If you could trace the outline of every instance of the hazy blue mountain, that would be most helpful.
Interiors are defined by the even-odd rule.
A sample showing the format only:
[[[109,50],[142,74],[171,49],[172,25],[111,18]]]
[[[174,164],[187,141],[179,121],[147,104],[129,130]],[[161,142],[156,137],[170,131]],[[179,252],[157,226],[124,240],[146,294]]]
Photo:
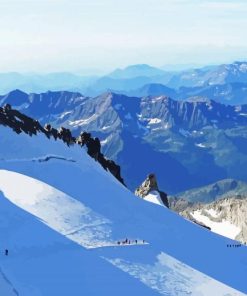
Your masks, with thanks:
[[[159,76],[167,74],[164,70],[154,67],[150,66],[146,64],[139,64],[135,65],[132,65],[127,67],[123,69],[117,69],[109,74],[107,75],[110,77],[116,79],[126,79],[138,77],[150,77]]]
[[[160,83],[164,84],[168,83],[174,74],[173,72],[168,72],[161,69],[157,68],[144,64],[129,66],[123,69],[117,69],[105,76],[100,78],[93,83],[83,92],[87,95],[98,95],[103,92],[110,91],[127,94],[133,95],[131,92],[137,89],[144,87],[149,84],[156,83]]]
[[[159,95],[165,95],[170,96],[175,99],[186,99],[192,96],[203,96],[224,103],[234,104],[247,103],[246,96],[247,72],[247,62],[234,62],[236,63],[216,66],[210,66],[197,69],[185,70],[177,72],[171,71],[167,71],[144,64],[130,66],[123,69],[118,69],[104,76],[85,76],[63,72],[59,73],[39,74],[31,73],[27,74],[13,73],[0,73],[0,94],[4,94],[15,89],[19,89],[25,92],[29,92],[37,93],[49,91],[66,91],[79,92],[87,96],[96,96],[108,91],[132,96]]]
[[[212,184],[198,188],[196,188],[177,194],[176,197],[181,198],[194,203],[200,202],[203,203],[209,203],[222,198],[233,197],[239,195],[247,195],[247,183],[245,182],[239,181],[232,179],[224,179],[226,180],[221,180]]]
[[[177,92],[173,89],[166,86],[162,84],[156,83],[149,83],[151,84],[147,84],[138,89],[127,92],[125,93],[128,94],[130,96],[137,96],[141,97],[146,96],[158,96],[165,95],[174,98],[178,97],[177,96]]]
[[[212,100],[223,103],[228,104],[234,105],[241,104],[247,104],[247,83],[233,82],[235,83],[230,83],[215,85],[210,85],[198,87],[181,87],[174,96],[176,98],[183,99],[196,96],[205,97]]]
[[[0,99],[1,104],[9,102],[25,113],[39,119],[43,124],[50,122],[54,127],[63,126],[72,129],[74,134],[78,135],[81,131],[89,131],[100,138],[104,154],[108,157],[115,160],[121,165],[124,179],[131,189],[135,189],[151,171],[156,173],[161,188],[169,193],[176,193],[215,182],[222,179],[230,178],[247,181],[247,174],[246,170],[247,162],[247,104],[238,107],[226,105],[210,100],[200,98],[183,101],[177,101],[165,96],[147,97],[132,97],[111,93],[105,93],[96,97],[85,97],[79,93],[65,92],[51,92],[28,95],[18,91],[14,91]]]
[[[190,64],[167,64],[162,66],[161,69],[165,71],[173,72],[177,72],[188,71],[193,69],[197,69],[201,68],[205,69],[210,70],[217,67],[217,65],[205,65],[207,66],[200,64],[196,64],[192,63]]]
[[[95,96],[99,95],[104,92],[111,92],[111,91],[123,93],[130,91],[134,89],[139,88],[146,84],[151,83],[153,79],[152,77],[141,76],[137,77],[120,79],[111,78],[111,77],[106,76],[97,80],[84,91],[84,94],[91,96]]]
[[[146,65],[136,65],[130,66],[124,69],[118,69],[103,78],[103,84],[98,90],[98,83],[102,83],[100,79],[94,86],[96,90],[106,91],[109,90],[121,91],[125,93],[129,91],[140,89],[146,85],[144,84],[163,84],[170,88],[177,89],[181,87],[206,87],[226,84],[229,89],[230,86],[235,87],[239,87],[233,84],[242,83],[247,83],[247,62],[235,62],[231,64],[225,64],[217,66],[206,66],[201,68],[178,71],[166,71]],[[134,81],[128,83],[126,80],[139,78],[135,86]],[[142,81],[141,81],[140,77],[150,78]],[[108,78],[116,79],[118,82],[112,83],[114,82]],[[125,80],[125,84],[119,82]]]
[[[233,82],[235,83],[230,83],[215,85],[211,85],[191,87],[181,87],[177,90],[168,87],[162,84],[153,83],[144,85],[143,87],[134,90],[123,92],[127,95],[132,96],[140,96],[138,97],[147,96],[155,96],[164,95],[180,100],[186,100],[189,98],[198,97],[202,97],[206,99],[213,100],[221,103],[233,105],[246,104],[247,102],[247,83],[243,83]]]
[[[151,74],[155,72],[152,67],[145,65],[141,65],[131,66],[122,70],[118,70],[113,74],[100,79],[94,84],[92,88],[95,92],[87,92],[88,95],[97,95],[101,92],[108,91],[112,91],[116,93],[121,93],[130,96],[138,96],[140,97],[149,95],[152,96],[164,95],[169,96],[175,99],[183,100],[192,97],[203,97],[226,104],[234,105],[247,103],[247,62],[234,62],[236,63],[216,66],[210,66],[178,72],[167,72],[163,71],[163,73],[155,76],[149,76],[144,69],[149,69]],[[135,74],[142,75],[143,76],[135,76]],[[127,73],[133,73],[130,75]]]
[[[4,94],[15,89],[19,89],[26,92],[36,92],[57,91],[66,91],[70,90],[75,91],[84,91],[88,86],[90,84],[97,79],[97,77],[91,76],[83,76],[70,73],[62,72],[57,73],[40,74],[30,73],[25,74],[17,73],[0,73],[0,79],[1,83],[0,88],[0,94]]]
[[[210,68],[205,67],[200,69],[194,69],[187,71],[185,71],[175,74],[167,84],[167,86],[174,88],[178,88],[182,86],[188,87],[203,86],[212,85],[216,85],[228,83],[236,83],[234,82],[243,83],[247,83],[247,62],[234,62],[236,63],[220,65],[216,67]]]

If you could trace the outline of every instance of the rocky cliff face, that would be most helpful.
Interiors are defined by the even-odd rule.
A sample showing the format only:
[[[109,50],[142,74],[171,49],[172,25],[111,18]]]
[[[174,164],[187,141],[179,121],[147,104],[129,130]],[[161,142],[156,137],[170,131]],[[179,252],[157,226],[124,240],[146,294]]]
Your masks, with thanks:
[[[182,209],[179,213],[186,218],[191,220],[199,224],[209,227],[212,231],[230,238],[241,242],[247,245],[247,200],[246,196],[238,196],[234,197],[230,197],[218,200],[214,202],[207,204],[201,204],[189,205],[186,209]]]
[[[168,201],[167,194],[159,190],[156,178],[154,174],[149,174],[147,178],[145,180],[141,185],[140,187],[136,189],[135,194],[136,195],[144,199],[145,200],[159,204],[164,205],[167,207],[169,207]]]

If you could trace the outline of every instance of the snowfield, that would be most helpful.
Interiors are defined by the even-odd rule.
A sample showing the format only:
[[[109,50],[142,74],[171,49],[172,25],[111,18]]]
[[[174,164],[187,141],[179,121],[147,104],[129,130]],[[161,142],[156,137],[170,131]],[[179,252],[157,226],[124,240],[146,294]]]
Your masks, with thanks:
[[[229,221],[224,220],[220,222],[215,222],[210,220],[210,218],[204,215],[203,215],[201,210],[197,210],[197,211],[191,213],[192,217],[196,219],[198,221],[203,223],[209,227],[210,227],[212,231],[216,233],[232,239],[235,239],[239,233],[240,233],[241,229],[235,225],[230,223]]]
[[[110,238],[110,221],[103,217],[95,213],[80,202],[74,199],[60,191],[44,183],[29,177],[13,172],[2,170],[0,170],[0,187],[4,195],[12,202],[19,207],[36,216],[53,229],[74,241],[87,248],[97,247],[101,246],[114,245]],[[14,182],[15,186],[11,186]]]
[[[24,296],[71,296],[134,295],[158,295],[181,296],[185,295],[206,296],[216,295],[221,296],[246,295],[247,291],[246,275],[247,271],[247,247],[227,248],[227,244],[234,244],[232,240],[217,235],[184,219],[166,208],[138,198],[122,185],[109,173],[105,171],[78,146],[69,148],[60,141],[48,140],[43,134],[32,138],[24,134],[16,135],[9,128],[0,127],[0,295],[7,296],[17,295]],[[126,238],[132,241],[138,240],[138,244],[117,245]],[[4,255],[4,249],[9,249],[9,256]],[[150,198],[156,198],[155,191]]]
[[[160,195],[158,191],[152,190],[154,191],[150,191],[149,194],[146,195],[143,199],[146,201],[153,202],[151,203],[157,204],[161,206],[165,206],[164,205],[160,197]]]

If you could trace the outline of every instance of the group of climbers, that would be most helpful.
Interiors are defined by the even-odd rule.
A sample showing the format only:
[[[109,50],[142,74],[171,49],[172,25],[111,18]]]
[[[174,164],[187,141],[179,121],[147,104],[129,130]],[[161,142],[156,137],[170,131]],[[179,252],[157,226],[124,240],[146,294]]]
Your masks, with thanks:
[[[67,128],[61,126],[58,130],[47,123],[43,128],[38,121],[31,118],[14,109],[12,109],[10,104],[6,104],[4,107],[0,107],[0,124],[11,127],[18,135],[23,132],[31,136],[36,135],[38,131],[44,134],[49,138],[53,137],[55,140],[60,139],[69,146],[74,144],[78,144],[82,146],[86,145],[88,155],[90,156],[100,163],[105,170],[109,170],[123,185],[125,181],[121,178],[120,167],[113,161],[105,158],[101,151],[101,145],[100,141],[97,137],[93,138],[90,133],[84,132],[81,133],[78,138],[73,137],[71,131]]]
[[[117,244],[120,245],[127,245],[140,244],[144,244],[146,243],[145,240],[140,240],[134,239],[136,240],[131,240],[126,238],[126,239],[122,241],[118,241]]]

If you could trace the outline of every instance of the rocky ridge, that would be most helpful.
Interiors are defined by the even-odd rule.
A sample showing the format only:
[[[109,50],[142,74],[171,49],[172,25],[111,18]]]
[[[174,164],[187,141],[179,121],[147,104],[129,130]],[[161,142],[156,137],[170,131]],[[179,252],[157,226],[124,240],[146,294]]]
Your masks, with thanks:
[[[101,152],[101,145],[99,139],[91,137],[91,134],[86,132],[81,132],[77,138],[72,135],[70,129],[63,127],[57,129],[48,124],[43,127],[38,120],[32,118],[23,114],[17,110],[13,109],[10,104],[6,104],[4,107],[0,107],[0,124],[11,128],[18,134],[24,132],[30,136],[37,135],[37,133],[43,133],[48,139],[52,138],[55,140],[61,140],[69,146],[74,145],[86,146],[88,155],[90,156],[100,163],[105,170],[109,170],[124,186],[124,181],[121,176],[120,167],[115,162],[104,157],[104,156]]]
[[[204,225],[208,227],[213,231],[218,233],[229,237],[242,243],[247,244],[247,200],[246,196],[240,196],[229,197],[217,200],[211,203],[206,204],[198,203],[187,207],[178,212],[179,214],[188,219],[196,223]],[[234,231],[231,231],[232,227]]]

